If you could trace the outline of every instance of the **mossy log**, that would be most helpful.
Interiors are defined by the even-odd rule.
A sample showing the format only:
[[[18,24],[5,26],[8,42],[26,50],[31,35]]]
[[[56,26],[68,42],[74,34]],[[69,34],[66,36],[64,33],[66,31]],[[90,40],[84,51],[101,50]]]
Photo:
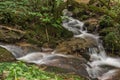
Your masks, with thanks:
[[[13,28],[6,26],[0,25],[0,28],[7,30],[16,32],[24,34],[25,32],[21,30]]]

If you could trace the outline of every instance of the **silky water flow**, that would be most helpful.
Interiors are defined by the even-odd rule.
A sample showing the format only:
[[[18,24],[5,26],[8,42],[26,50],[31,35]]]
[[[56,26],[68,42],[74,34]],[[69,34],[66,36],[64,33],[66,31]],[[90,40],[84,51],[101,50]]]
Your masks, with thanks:
[[[90,47],[88,53],[90,56],[90,61],[87,62],[86,69],[90,77],[94,78],[98,78],[100,80],[105,80],[116,72],[120,67],[120,58],[115,58],[109,57],[106,53],[102,44],[102,41],[100,40],[98,35],[92,34],[87,32],[87,28],[84,25],[84,23],[78,20],[71,17],[72,16],[66,16],[68,17],[64,20],[63,21],[63,27],[73,32],[75,38],[82,38],[86,40],[86,41],[88,40],[93,42],[96,46],[94,47]],[[70,58],[74,58],[73,56],[60,54],[55,54],[55,51],[51,52],[53,53],[36,52],[32,51],[34,52],[26,52],[19,46],[3,44],[0,44],[0,46],[6,49],[12,53],[15,57],[18,61],[19,60],[29,63],[34,63],[39,65],[44,64],[51,64],[51,65],[55,63],[58,63],[55,65],[60,66],[58,65],[62,66],[64,64],[58,64],[59,60],[65,58],[63,59]],[[73,67],[72,67],[73,69],[75,68]],[[74,65],[74,62],[73,63]]]
[[[81,38],[85,39],[86,41],[88,40],[93,42],[96,46],[97,47],[90,47],[89,50],[88,54],[90,55],[90,61],[88,61],[89,67],[88,65],[86,69],[88,72],[90,77],[94,78],[98,78],[100,80],[105,80],[109,77],[113,75],[120,67],[120,58],[117,58],[109,57],[106,53],[102,44],[102,41],[100,40],[98,35],[92,34],[87,32],[87,28],[84,25],[84,23],[78,20],[71,17],[72,16],[67,16],[67,17],[63,22],[64,29],[65,27],[68,30],[73,32],[74,33],[74,37]]]

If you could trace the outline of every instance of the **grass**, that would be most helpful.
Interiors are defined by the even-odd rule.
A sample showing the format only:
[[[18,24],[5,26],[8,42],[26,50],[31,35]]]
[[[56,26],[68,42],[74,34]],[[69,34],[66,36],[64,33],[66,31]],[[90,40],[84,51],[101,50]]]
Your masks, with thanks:
[[[22,62],[10,62],[12,63],[8,62],[2,62],[4,63],[0,63],[0,80],[84,80],[78,76],[73,75],[69,75],[57,74],[50,72],[46,72],[41,69],[38,69],[40,68],[34,65],[28,65]]]

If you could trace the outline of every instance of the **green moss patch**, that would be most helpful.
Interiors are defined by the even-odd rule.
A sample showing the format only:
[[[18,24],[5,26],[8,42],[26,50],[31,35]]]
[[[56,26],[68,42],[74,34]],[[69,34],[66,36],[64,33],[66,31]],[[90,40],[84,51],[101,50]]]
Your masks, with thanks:
[[[15,59],[11,53],[3,48],[0,47],[0,62],[7,61],[14,61]]]

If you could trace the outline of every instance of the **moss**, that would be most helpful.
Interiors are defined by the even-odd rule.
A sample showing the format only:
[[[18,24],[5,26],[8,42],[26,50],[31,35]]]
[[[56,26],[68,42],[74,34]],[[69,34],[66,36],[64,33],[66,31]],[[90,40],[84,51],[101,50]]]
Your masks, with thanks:
[[[113,31],[113,27],[109,27],[105,28],[99,31],[100,36],[106,36],[108,34]]]
[[[45,31],[46,29],[46,27],[38,25],[34,25],[33,27],[36,27],[31,30],[30,28],[30,30],[26,30],[26,34],[25,34],[24,38],[27,42],[38,45],[38,46],[42,46],[44,43],[48,43],[53,45],[53,47],[55,47],[58,41],[65,39],[66,39],[73,36],[73,33],[61,27],[62,28],[56,28],[48,25],[47,28],[48,35],[49,41],[47,39],[47,35]]]
[[[109,16],[105,15],[103,16],[102,16],[99,22],[100,28],[103,28],[101,29],[108,27],[113,27],[114,25],[113,19]]]
[[[120,37],[119,33],[120,35],[119,31],[120,33],[119,24],[116,24],[116,22],[114,22],[112,18],[108,16],[104,15],[105,16],[102,16],[99,25],[100,23],[99,32],[101,37],[102,35],[103,42],[104,40],[104,45],[106,49],[106,51],[108,51],[110,53],[120,55],[119,52],[120,52],[119,47],[120,49]]]
[[[120,49],[120,35],[119,35],[119,29],[118,29],[120,27],[114,26],[114,27],[109,27],[109,26],[108,27],[105,27],[99,31],[100,36],[102,36],[102,39],[103,39],[104,45],[105,46],[107,52],[108,51],[108,53],[111,53],[116,55],[120,55],[119,52],[120,52],[119,48]],[[114,23],[112,23],[112,25],[114,25]],[[111,23],[110,23],[111,24]]]
[[[116,49],[118,51],[120,48],[120,36],[119,36],[114,32],[110,32],[110,33],[106,35],[104,39],[106,48],[113,51],[113,53]]]
[[[0,47],[0,62],[6,61],[10,62],[8,61],[14,61],[16,59],[14,57],[10,52],[5,49]]]

